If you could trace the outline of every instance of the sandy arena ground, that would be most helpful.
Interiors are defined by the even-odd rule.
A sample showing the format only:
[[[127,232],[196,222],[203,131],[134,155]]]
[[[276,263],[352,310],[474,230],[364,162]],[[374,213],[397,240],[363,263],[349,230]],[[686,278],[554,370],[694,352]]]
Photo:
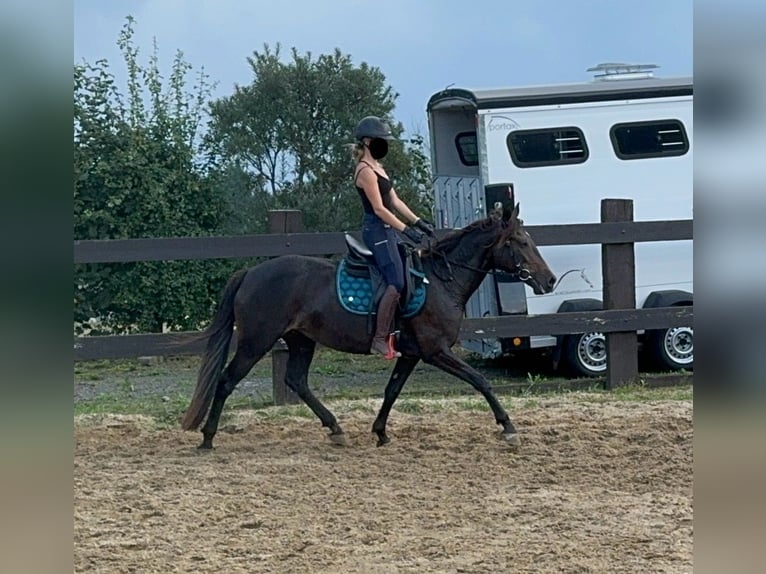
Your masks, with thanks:
[[[268,411],[230,413],[212,452],[197,452],[200,433],[158,429],[142,417],[80,416],[75,423],[74,501],[75,571],[95,573],[387,573],[575,573],[584,572],[675,573],[692,572],[692,401],[586,403],[562,395],[524,404],[514,399],[510,413],[522,435],[523,447],[514,453],[499,438],[489,412],[451,409],[447,400],[426,408],[426,414],[392,413],[389,424],[390,445],[377,449],[370,428],[378,402],[330,405],[351,442],[346,448],[331,445],[317,419],[269,416]]]

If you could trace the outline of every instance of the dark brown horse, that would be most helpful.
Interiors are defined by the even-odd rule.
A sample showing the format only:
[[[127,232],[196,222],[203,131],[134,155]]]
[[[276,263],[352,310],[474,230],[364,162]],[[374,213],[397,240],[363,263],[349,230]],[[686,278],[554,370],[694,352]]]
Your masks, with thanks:
[[[310,390],[306,379],[316,344],[355,354],[368,354],[372,335],[368,333],[367,317],[345,311],[338,301],[335,284],[335,263],[321,258],[291,255],[272,259],[234,274],[225,287],[219,307],[204,336],[209,336],[194,393],[182,423],[184,430],[196,429],[208,414],[202,430],[203,440],[199,448],[211,449],[225,401],[235,387],[281,337],[289,350],[286,382],[329,429],[332,442],[345,444],[345,436],[335,417]],[[556,280],[518,217],[518,203],[511,213],[497,209],[487,218],[450,233],[422,254],[423,270],[429,282],[426,302],[421,312],[409,319],[401,319],[398,349],[401,353],[385,389],[384,401],[371,430],[377,434],[379,446],[387,443],[386,426],[389,413],[408,377],[420,359],[468,382],[485,397],[509,444],[520,444],[516,430],[485,378],[450,350],[457,340],[467,301],[490,271],[496,269],[516,274],[538,294],[551,292]],[[234,326],[237,330],[236,353],[224,370]]]

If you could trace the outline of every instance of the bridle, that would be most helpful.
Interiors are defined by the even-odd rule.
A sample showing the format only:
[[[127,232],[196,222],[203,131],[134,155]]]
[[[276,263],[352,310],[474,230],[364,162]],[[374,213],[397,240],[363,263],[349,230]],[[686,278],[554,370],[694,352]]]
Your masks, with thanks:
[[[460,262],[452,260],[442,251],[429,247],[429,252],[435,255],[444,263],[449,275],[447,278],[441,277],[435,266],[433,272],[441,281],[446,282],[456,281],[452,270],[452,266],[458,267],[477,272],[494,275],[501,273],[507,273],[516,276],[520,281],[524,282],[532,278],[531,272],[518,261],[515,251],[511,247],[511,252],[512,258],[515,263],[514,271],[499,271],[495,269],[486,270]],[[589,280],[585,274],[585,269],[570,269],[561,275],[556,282],[551,291],[555,291],[565,276],[576,271],[579,272],[581,278],[592,288],[594,288],[593,283]]]
[[[520,263],[513,248],[509,246],[511,252],[511,256],[515,264],[513,271],[499,271],[495,269],[486,270],[464,263],[450,259],[444,252],[431,247],[429,247],[429,253],[435,255],[438,259],[444,263],[448,273],[448,277],[441,277],[435,266],[434,273],[442,282],[449,282],[455,280],[454,274],[452,266],[461,268],[477,272],[494,275],[498,273],[508,273],[519,278],[519,280],[524,281],[531,279],[532,275],[530,271]]]

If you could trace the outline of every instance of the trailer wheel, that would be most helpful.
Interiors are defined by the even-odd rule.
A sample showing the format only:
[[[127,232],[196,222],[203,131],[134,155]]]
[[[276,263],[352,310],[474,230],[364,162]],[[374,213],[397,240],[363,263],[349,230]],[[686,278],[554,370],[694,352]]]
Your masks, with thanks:
[[[602,375],[607,368],[606,336],[600,332],[591,332],[566,336],[563,342],[563,356],[567,369],[573,376],[583,377],[593,377]]]
[[[693,334],[693,327],[676,327],[666,329],[647,332],[648,351],[654,363],[660,368],[670,370],[693,370],[694,353]]]

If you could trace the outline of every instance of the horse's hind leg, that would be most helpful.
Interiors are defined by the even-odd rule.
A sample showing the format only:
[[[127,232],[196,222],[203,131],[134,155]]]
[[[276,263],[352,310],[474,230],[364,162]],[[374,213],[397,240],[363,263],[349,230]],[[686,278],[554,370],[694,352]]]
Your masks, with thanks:
[[[387,421],[390,411],[407,379],[421,358],[417,357],[403,356],[397,360],[390,378],[385,389],[383,402],[379,412],[373,424],[372,431],[378,435],[378,441],[377,446],[382,446],[390,441],[386,433],[386,427]]]
[[[330,429],[330,439],[337,444],[345,444],[345,436],[335,417],[319,400],[311,391],[308,385],[308,370],[314,355],[316,343],[311,339],[300,333],[292,331],[282,336],[288,347],[288,359],[286,371],[286,383],[304,402],[320,420],[323,426]]]
[[[273,346],[273,342],[267,346],[263,345],[259,346],[250,341],[241,341],[238,345],[234,356],[222,373],[217,384],[215,396],[206,421],[202,429],[203,441],[198,448],[203,449],[211,449],[213,439],[217,431],[221,414],[226,400],[236,386],[247,374],[252,368],[269,350]]]
[[[449,350],[445,350],[425,360],[430,364],[469,383],[485,397],[495,417],[496,422],[503,427],[503,437],[513,446],[518,446],[520,442],[517,432],[508,415],[491,389],[490,385],[483,375],[471,367]]]

